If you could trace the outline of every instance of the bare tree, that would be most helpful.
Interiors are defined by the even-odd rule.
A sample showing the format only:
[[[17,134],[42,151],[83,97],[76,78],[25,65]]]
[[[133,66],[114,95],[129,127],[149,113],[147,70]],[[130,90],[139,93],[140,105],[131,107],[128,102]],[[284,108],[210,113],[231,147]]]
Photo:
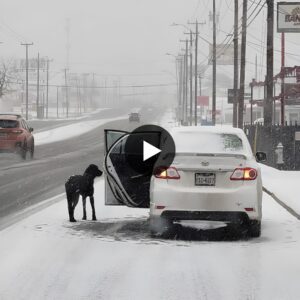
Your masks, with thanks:
[[[2,66],[0,70],[0,98],[2,98],[7,92],[8,94],[9,88],[8,73],[8,69],[5,63],[2,63]]]
[[[18,85],[19,81],[19,73],[16,66],[16,60],[12,59],[1,63],[0,70],[0,98],[1,98],[5,95],[16,90],[16,85]]]

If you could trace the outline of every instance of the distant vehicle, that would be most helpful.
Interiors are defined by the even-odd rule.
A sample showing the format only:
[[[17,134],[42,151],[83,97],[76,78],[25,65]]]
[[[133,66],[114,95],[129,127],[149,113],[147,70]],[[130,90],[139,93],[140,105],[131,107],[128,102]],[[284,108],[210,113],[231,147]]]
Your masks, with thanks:
[[[256,124],[260,124],[263,125],[264,123],[264,118],[259,118],[253,121],[255,122],[252,123]]]
[[[226,127],[207,127],[185,127],[173,128],[170,132],[173,137],[176,147],[176,154],[172,165],[168,168],[162,166],[150,174],[133,174],[126,160],[126,154],[123,149],[129,133],[115,130],[106,130],[106,155],[105,159],[106,191],[105,205],[126,205],[132,207],[150,207],[150,222],[152,234],[162,235],[173,228],[173,223],[188,220],[220,221],[243,231],[247,230],[248,234],[253,237],[260,237],[261,229],[262,207],[262,185],[261,172],[257,161],[264,161],[266,157],[265,153],[259,152],[254,156],[246,136],[241,129]]]
[[[140,122],[140,114],[137,112],[133,112],[129,114],[129,121],[132,122]]]
[[[32,134],[33,128],[29,127],[27,123],[24,118],[20,115],[16,114],[0,114],[0,152],[12,153],[16,153],[20,155],[25,160],[28,152],[33,159],[34,153],[34,138]]]

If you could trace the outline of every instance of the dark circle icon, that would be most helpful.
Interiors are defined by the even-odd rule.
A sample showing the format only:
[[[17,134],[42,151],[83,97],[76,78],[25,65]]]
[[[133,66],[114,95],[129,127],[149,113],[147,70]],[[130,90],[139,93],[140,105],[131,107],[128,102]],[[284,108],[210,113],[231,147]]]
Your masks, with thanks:
[[[129,134],[125,144],[125,152],[126,160],[130,167],[138,173],[142,175],[155,174],[155,171],[162,168],[168,168],[172,163],[176,154],[174,140],[168,131],[161,127],[156,125],[144,125],[137,128]]]

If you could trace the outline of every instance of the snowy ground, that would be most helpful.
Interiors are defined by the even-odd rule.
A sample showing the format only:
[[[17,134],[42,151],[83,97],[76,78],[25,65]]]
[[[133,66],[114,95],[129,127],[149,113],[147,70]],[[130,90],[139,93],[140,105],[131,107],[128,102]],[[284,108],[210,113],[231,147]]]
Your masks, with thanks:
[[[95,193],[98,222],[81,221],[81,206],[77,207],[77,217],[80,221],[74,225],[67,221],[67,206],[63,195],[58,197],[59,202],[44,209],[0,232],[1,247],[0,252],[0,299],[222,299],[299,299],[300,264],[298,259],[300,248],[300,223],[267,195],[263,197],[263,221],[262,236],[257,239],[232,241],[228,240],[218,240],[219,235],[216,231],[209,237],[204,232],[200,233],[191,241],[154,239],[149,237],[147,221],[148,211],[144,209],[134,209],[122,207],[105,207],[103,203],[103,179],[97,181]]]

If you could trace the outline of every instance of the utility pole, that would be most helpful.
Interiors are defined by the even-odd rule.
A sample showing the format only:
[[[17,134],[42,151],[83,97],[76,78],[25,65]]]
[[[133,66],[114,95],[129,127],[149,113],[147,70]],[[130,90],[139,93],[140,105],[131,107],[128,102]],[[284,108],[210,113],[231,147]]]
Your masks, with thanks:
[[[257,55],[256,53],[255,62],[255,78],[257,81],[258,77],[258,72],[257,59]]]
[[[188,105],[187,107],[188,97],[188,39],[186,39],[185,60],[185,107],[184,112],[185,110],[184,121],[184,122],[186,126],[187,118],[187,111]]]
[[[104,87],[105,85],[104,92],[104,101],[106,107],[107,101],[107,78],[105,78],[105,82]]]
[[[213,59],[212,57],[213,63],[213,76],[212,99],[212,124],[215,125],[216,123],[216,5],[215,0],[213,0]]]
[[[57,120],[59,116],[59,88],[57,85],[57,98],[56,96],[57,100],[56,98],[57,102],[56,104],[57,108],[56,106],[57,110]]]
[[[38,52],[37,65],[37,95],[36,104],[37,118],[40,118],[39,109],[39,95],[40,79],[39,75],[40,67],[40,59],[39,54]]]
[[[95,73],[92,73],[92,89],[90,95],[90,110],[93,106],[94,101],[95,87]]]
[[[274,28],[274,0],[266,0],[267,6],[267,58],[266,62],[267,66],[267,78],[266,76],[267,93],[266,98],[264,102],[264,125],[268,127],[272,126],[272,117],[273,95],[273,60]]]
[[[49,62],[52,61],[47,58],[46,63],[46,117],[48,120],[48,114],[49,102],[48,104],[49,96]]]
[[[185,122],[185,112],[186,94],[186,51],[184,55],[183,54],[182,67],[182,109],[182,116],[181,120],[182,124]]]
[[[281,34],[281,125],[283,126],[285,122],[285,87],[284,89],[285,83],[285,74],[284,70],[285,66],[285,34],[283,31]]]
[[[188,43],[189,43],[188,39],[184,40],[180,40],[181,42],[185,42],[185,46],[184,63],[183,82],[183,123],[185,126],[187,122],[188,108],[187,101],[188,103],[188,76],[189,78],[188,71]]]
[[[195,38],[195,62],[194,73],[195,79],[194,77],[195,82],[194,98],[194,117],[195,121],[194,123],[196,127],[197,125],[197,105],[198,81],[198,47],[199,29],[199,25],[203,25],[207,23],[205,22],[201,22],[199,23],[197,19],[195,23],[188,23],[191,24],[196,25]]]
[[[192,54],[193,38],[193,34],[191,30],[189,30],[189,33],[185,33],[190,35],[190,49],[189,53],[190,63],[189,74],[190,92],[190,105],[189,120],[189,124],[190,126],[192,125],[193,111],[192,113],[193,107],[193,59]]]
[[[238,106],[238,127],[242,129],[243,127],[243,123],[244,103],[245,79],[245,75],[246,55],[246,44],[247,24],[247,0],[243,0],[243,8],[242,25],[242,29],[241,50],[241,60],[240,81],[239,99]]]
[[[198,58],[198,22],[196,19],[196,28],[195,45],[195,90],[194,107],[194,119],[195,117],[194,123],[196,127],[197,125],[197,89],[198,65],[197,67],[198,61],[197,62]]]
[[[68,119],[69,113],[69,103],[68,92],[67,77],[67,68],[64,69],[65,82],[65,86],[66,100],[66,116]]]
[[[238,123],[237,113],[238,111],[238,99],[239,95],[238,88],[238,78],[239,80],[238,71],[238,67],[239,69],[238,62],[238,9],[239,3],[238,5],[239,0],[235,0],[234,13],[234,89],[233,110],[233,127],[237,127]]]
[[[192,112],[193,108],[193,62],[192,53],[193,39],[192,32],[190,29],[190,115],[190,123],[189,121],[190,126],[192,125],[193,111]]]
[[[179,90],[180,96],[180,123],[182,123],[184,114],[183,115],[184,109],[183,111],[184,107],[184,55],[182,55],[180,59],[180,77],[179,75],[180,81],[180,92]]]
[[[26,47],[26,120],[28,120],[28,47],[34,44],[32,43],[22,43],[20,44]]]

